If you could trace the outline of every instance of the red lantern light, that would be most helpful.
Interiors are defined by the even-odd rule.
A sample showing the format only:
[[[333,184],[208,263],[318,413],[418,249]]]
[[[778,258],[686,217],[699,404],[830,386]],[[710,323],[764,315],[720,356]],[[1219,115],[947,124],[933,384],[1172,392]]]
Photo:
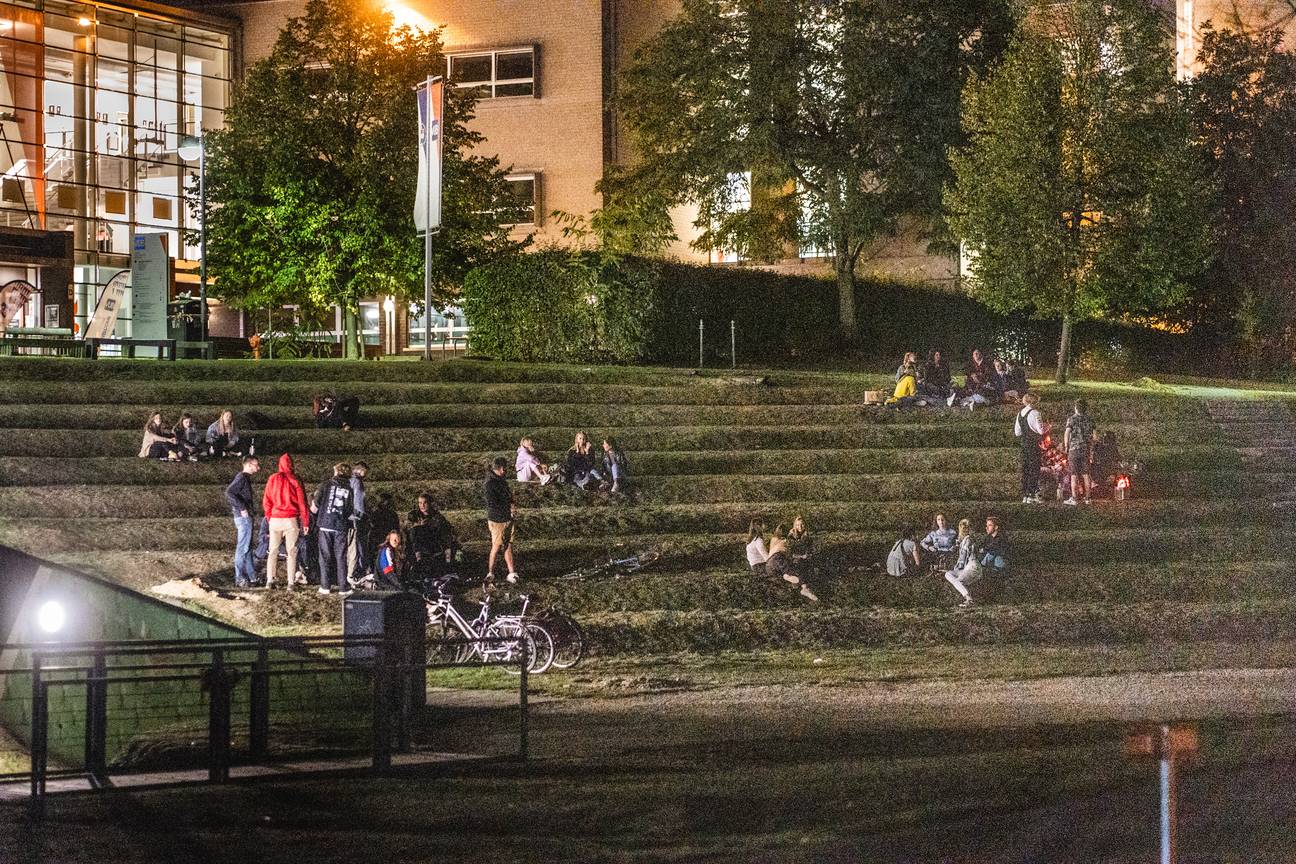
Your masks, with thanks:
[[[1131,488],[1131,478],[1127,475],[1120,475],[1117,479],[1116,484],[1116,488],[1121,489],[1125,489],[1127,490]]]

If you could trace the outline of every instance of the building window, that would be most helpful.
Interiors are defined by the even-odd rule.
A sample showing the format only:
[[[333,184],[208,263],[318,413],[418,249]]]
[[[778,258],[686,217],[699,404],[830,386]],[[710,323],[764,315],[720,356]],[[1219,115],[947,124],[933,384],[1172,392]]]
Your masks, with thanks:
[[[509,200],[507,204],[510,214],[503,224],[520,225],[532,225],[537,224],[539,182],[536,173],[509,175],[506,179],[508,186]]]
[[[360,319],[359,323],[361,340],[364,345],[380,345],[380,304],[376,302],[361,302],[360,307]]]
[[[522,48],[515,48],[449,55],[448,60],[449,79],[461,88],[474,90],[482,99],[516,96],[535,96],[537,91],[536,84],[536,51],[534,46]]]

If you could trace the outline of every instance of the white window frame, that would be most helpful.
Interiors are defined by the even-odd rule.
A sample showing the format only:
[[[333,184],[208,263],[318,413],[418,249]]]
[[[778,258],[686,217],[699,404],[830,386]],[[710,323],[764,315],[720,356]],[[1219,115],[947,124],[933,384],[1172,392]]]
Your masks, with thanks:
[[[454,61],[461,59],[490,57],[491,75],[489,80],[481,80],[454,82],[456,86],[463,89],[486,88],[487,92],[481,94],[480,99],[539,98],[539,77],[538,73],[539,53],[537,44],[489,49],[456,51],[447,53],[447,80],[454,81]],[[507,79],[498,78],[499,55],[530,53],[532,58],[532,72],[531,77]],[[528,94],[511,94],[497,95],[497,89],[502,86],[509,86],[529,83],[532,91]]]

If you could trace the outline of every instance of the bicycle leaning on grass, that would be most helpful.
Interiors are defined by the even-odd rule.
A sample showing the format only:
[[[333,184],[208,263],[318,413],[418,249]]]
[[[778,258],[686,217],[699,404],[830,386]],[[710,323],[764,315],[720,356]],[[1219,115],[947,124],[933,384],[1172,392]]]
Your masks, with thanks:
[[[438,579],[424,595],[428,616],[429,659],[435,662],[460,665],[476,661],[486,664],[502,664],[510,674],[519,674],[520,651],[526,650],[528,659],[527,669],[530,674],[542,674],[553,664],[555,653],[553,641],[546,628],[524,617],[530,599],[524,595],[523,612],[517,615],[492,616],[490,592],[483,598],[477,616],[471,621],[457,609],[448,588],[457,577]]]

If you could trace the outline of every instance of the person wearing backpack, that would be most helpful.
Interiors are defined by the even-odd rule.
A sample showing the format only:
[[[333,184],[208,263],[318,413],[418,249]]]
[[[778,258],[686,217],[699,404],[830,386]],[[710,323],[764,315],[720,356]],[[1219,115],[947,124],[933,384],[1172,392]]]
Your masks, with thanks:
[[[346,588],[348,535],[352,528],[352,516],[354,512],[354,494],[351,483],[352,469],[349,464],[339,463],[334,468],[333,477],[319,486],[314,499],[313,508],[317,514],[318,546],[320,569],[319,594],[329,594],[335,584],[337,592],[345,596],[350,593]]]
[[[886,569],[888,574],[895,577],[902,577],[915,574],[920,565],[919,546],[915,539],[915,531],[910,527],[905,527],[901,533],[901,537],[892,548],[887,558]]]
[[[1023,408],[1018,412],[1014,425],[1014,434],[1021,444],[1021,480],[1022,504],[1040,503],[1042,499],[1039,493],[1041,466],[1041,443],[1047,431],[1040,412],[1037,407],[1038,397],[1034,392],[1027,392],[1023,398]]]

